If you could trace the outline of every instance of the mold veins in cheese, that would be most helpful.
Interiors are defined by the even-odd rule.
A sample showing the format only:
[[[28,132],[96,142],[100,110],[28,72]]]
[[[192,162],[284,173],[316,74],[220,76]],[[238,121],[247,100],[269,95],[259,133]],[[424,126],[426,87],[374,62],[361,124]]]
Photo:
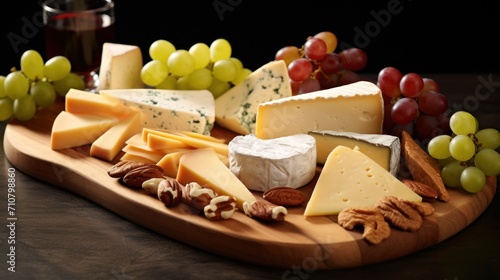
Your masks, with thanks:
[[[140,73],[143,66],[143,62],[141,50],[138,46],[112,43],[103,43],[103,48],[101,58],[101,62],[99,70],[99,82],[97,90],[108,89],[118,89],[141,88],[144,86],[140,77]]]
[[[344,209],[352,207],[373,207],[382,196],[395,196],[399,198],[421,203],[422,198],[399,180],[378,164],[360,151],[343,146],[337,146],[328,157],[305,209],[304,216],[332,215],[336,215]]]
[[[390,172],[394,176],[398,176],[401,154],[401,145],[399,137],[383,134],[364,134],[349,132],[325,131],[310,131],[308,134],[312,136],[316,139],[317,161],[320,164],[324,164],[328,156],[333,149],[340,145],[354,149],[356,146],[362,152]]]
[[[230,141],[228,145],[229,149],[229,166],[231,170],[242,182],[245,186],[251,190],[260,191],[265,191],[273,187],[280,186],[287,186],[293,188],[298,188],[303,186],[312,180],[316,172],[316,147],[315,140],[312,136],[305,134],[300,134],[266,140],[259,139],[254,134],[250,134],[243,136],[237,136]]]
[[[257,110],[258,105],[261,103],[291,96],[292,92],[286,64],[283,60],[269,62],[253,72],[243,81],[239,84],[233,87],[215,100],[216,111],[215,119],[217,124],[235,132],[243,135],[255,132],[255,126]]]
[[[375,84],[365,81],[361,81],[352,84],[284,98],[263,103],[258,106],[258,110],[255,131],[256,136],[262,139],[267,139],[307,132],[313,130],[330,130],[374,134],[382,133],[384,110],[383,99],[381,91]]]
[[[206,135],[209,135],[215,121],[215,109],[214,98],[211,92],[207,90],[175,90],[153,89],[133,89],[119,90],[102,90],[98,93],[110,99],[119,101],[124,105],[141,112],[141,122],[143,127],[155,129],[177,130],[194,132]]]

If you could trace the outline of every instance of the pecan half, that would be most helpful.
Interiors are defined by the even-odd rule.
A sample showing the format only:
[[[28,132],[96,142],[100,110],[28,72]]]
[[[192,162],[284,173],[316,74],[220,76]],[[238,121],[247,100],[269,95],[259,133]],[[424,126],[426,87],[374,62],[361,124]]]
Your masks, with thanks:
[[[373,245],[379,244],[390,236],[390,226],[385,220],[376,207],[372,207],[370,208],[347,208],[341,211],[338,215],[338,223],[344,228],[348,230],[353,230],[357,226],[363,226],[363,232],[362,237],[368,242]]]
[[[307,199],[307,196],[302,192],[296,189],[289,187],[283,186],[279,186],[266,190],[263,194],[263,198],[268,201],[276,205],[293,207],[302,205]]]
[[[181,202],[182,198],[182,186],[177,180],[170,178],[163,180],[158,184],[157,195],[160,201],[167,207],[175,206]]]
[[[205,217],[211,220],[222,220],[231,218],[236,210],[236,200],[233,196],[222,195],[211,199],[209,204],[205,206],[203,210]]]
[[[208,205],[212,199],[218,196],[213,190],[205,186],[202,186],[196,182],[192,182],[185,185],[183,192],[183,201],[187,204],[198,210],[202,211],[206,205]]]
[[[256,218],[260,220],[267,221],[283,221],[287,214],[287,210],[284,206],[276,205],[266,201],[262,200],[257,200],[252,202],[245,201],[243,204],[243,211],[247,216]]]
[[[426,184],[413,180],[407,179],[403,179],[402,181],[406,186],[419,195],[424,199],[429,200],[434,200],[438,198],[438,192],[433,188]]]
[[[418,203],[398,198],[394,196],[387,196],[382,198],[377,202],[376,206],[379,210],[380,214],[384,217],[386,221],[393,226],[402,230],[414,232],[420,228],[423,222],[423,217],[433,213],[434,209],[429,203]]]
[[[122,179],[124,183],[128,186],[132,188],[142,188],[142,184],[147,180],[154,178],[163,178],[163,169],[159,166],[155,164],[146,164],[131,170],[124,175]]]
[[[145,163],[126,160],[123,160],[118,162],[114,165],[109,168],[107,172],[110,177],[116,178],[120,178],[124,176],[130,171],[138,167],[146,165],[145,164]]]

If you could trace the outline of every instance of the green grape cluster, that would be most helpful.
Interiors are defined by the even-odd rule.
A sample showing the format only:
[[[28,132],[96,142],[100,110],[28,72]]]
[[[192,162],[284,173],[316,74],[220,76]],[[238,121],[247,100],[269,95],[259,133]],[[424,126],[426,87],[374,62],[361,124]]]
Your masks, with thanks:
[[[177,49],[171,42],[161,39],[157,40],[150,45],[149,54],[151,60],[142,67],[141,72],[141,78],[144,84],[152,88],[163,89],[198,90],[206,89],[210,91],[216,98],[224,93],[232,87],[243,81],[252,71],[244,67],[242,62],[238,58],[232,57],[232,48],[230,44],[226,39],[221,38],[215,40],[209,45],[200,42],[193,45],[188,49]]]
[[[27,50],[22,55],[20,59],[20,69],[12,68],[11,72],[4,76],[0,76],[0,121],[6,121],[13,117],[22,121],[26,121],[33,118],[38,108],[43,108],[51,105],[55,102],[57,95],[64,96],[70,88],[84,89],[84,82],[82,78],[76,74],[71,72],[71,63],[65,56],[56,56],[46,61],[45,62],[39,52],[35,50]]]
[[[497,150],[500,146],[500,132],[492,128],[487,128],[479,129],[479,124],[476,118],[468,112],[464,111],[457,111],[450,117],[449,124],[452,131],[452,135],[440,135],[432,138],[428,145],[428,152],[433,158],[438,159],[441,167],[441,176],[446,186],[451,187],[460,187],[471,193],[476,193],[482,190],[486,182],[487,176],[495,176],[500,174],[500,155]]]

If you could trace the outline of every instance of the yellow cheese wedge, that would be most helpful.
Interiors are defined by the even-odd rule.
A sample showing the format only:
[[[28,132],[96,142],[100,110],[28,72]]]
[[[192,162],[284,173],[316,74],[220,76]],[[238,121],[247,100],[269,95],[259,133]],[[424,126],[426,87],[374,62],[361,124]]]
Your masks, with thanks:
[[[109,89],[122,89],[141,88],[144,86],[140,76],[140,73],[143,66],[143,62],[141,50],[138,46],[112,43],[107,42],[103,44],[103,48],[101,56],[101,62],[99,72],[99,79],[98,90]]]
[[[141,132],[142,127],[140,121],[140,115],[137,111],[128,117],[122,120],[112,127],[92,143],[90,151],[90,155],[94,157],[103,159],[109,161],[113,160],[115,157],[121,150],[126,145],[125,141],[131,137]]]
[[[71,148],[93,143],[98,138],[119,121],[117,118],[106,118],[93,115],[83,114],[73,114],[62,110],[55,119],[52,127],[50,145],[53,150]]]
[[[144,163],[149,164],[156,164],[156,162],[148,158],[143,157],[131,154],[126,153],[119,159],[122,160],[127,160],[131,161]]]
[[[157,149],[155,150],[164,149],[173,149],[171,148],[178,149],[180,148],[185,149],[189,149],[194,148],[179,140],[161,136],[157,134],[151,133],[147,133],[146,136],[146,142],[148,146],[152,149]]]
[[[196,182],[202,185],[206,184],[210,188],[211,188],[220,195],[227,195],[235,197],[237,201],[237,208],[243,211],[243,201],[253,202],[257,199],[250,191],[230,170],[218,157],[216,152],[211,148],[204,148],[202,149],[197,149],[184,154],[180,159],[176,180],[185,185],[192,182]]]
[[[119,118],[123,118],[129,115],[133,111],[129,108],[124,106],[117,101],[114,101],[97,94],[85,91],[74,89],[70,89],[65,97],[65,111],[70,113],[83,114],[89,114],[106,117],[115,116]]]
[[[380,90],[375,84],[365,81],[355,83],[309,93],[287,97],[276,100],[261,103],[258,108],[255,133],[258,138],[267,139],[303,133],[313,130],[328,130],[378,134],[382,133],[384,110],[382,94]]]
[[[179,166],[180,158],[186,153],[193,150],[187,149],[186,150],[174,152],[166,154],[165,155],[165,156],[156,163],[159,166],[164,170],[164,174],[169,177],[174,178],[176,179]]]
[[[351,207],[373,207],[382,196],[395,196],[399,198],[421,203],[422,198],[410,189],[399,180],[378,164],[360,151],[343,146],[337,146],[328,157],[305,209],[304,216],[332,215],[336,215],[344,209]]]
[[[128,144],[121,150],[127,154],[128,154],[148,159],[150,161],[156,163],[165,155],[165,153],[158,151],[150,149],[142,149],[132,145]]]

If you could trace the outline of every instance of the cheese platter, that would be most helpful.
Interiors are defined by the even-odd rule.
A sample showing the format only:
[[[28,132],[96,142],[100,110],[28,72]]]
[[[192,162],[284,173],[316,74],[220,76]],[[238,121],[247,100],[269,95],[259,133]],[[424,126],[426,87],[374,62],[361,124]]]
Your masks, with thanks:
[[[378,263],[407,255],[437,244],[458,233],[469,225],[488,207],[496,192],[497,184],[495,176],[489,176],[486,185],[481,192],[472,194],[460,189],[449,189],[449,198],[447,202],[435,200],[431,202],[435,210],[433,214],[425,217],[421,228],[414,232],[391,229],[390,237],[376,245],[369,244],[362,236],[362,230],[347,230],[340,226],[335,215],[304,217],[305,204],[298,207],[289,207],[286,219],[278,223],[266,223],[247,216],[241,211],[236,211],[230,219],[219,221],[208,220],[187,205],[181,204],[176,207],[168,208],[160,201],[143,190],[128,188],[115,178],[108,176],[107,171],[121,156],[116,156],[113,162],[90,156],[90,145],[58,150],[51,149],[51,133],[52,125],[58,114],[64,110],[64,102],[60,100],[51,106],[38,111],[36,116],[28,121],[11,120],[6,127],[3,143],[6,157],[18,169],[33,177],[66,190],[90,200],[104,208],[148,229],[200,249],[241,261],[268,267],[289,268],[294,266],[313,267],[320,269],[343,269]],[[216,125],[211,131],[212,136],[223,139],[227,143],[239,134]],[[313,179],[299,190],[310,197],[321,173],[322,165],[318,165]],[[259,200],[263,192],[251,191]]]

